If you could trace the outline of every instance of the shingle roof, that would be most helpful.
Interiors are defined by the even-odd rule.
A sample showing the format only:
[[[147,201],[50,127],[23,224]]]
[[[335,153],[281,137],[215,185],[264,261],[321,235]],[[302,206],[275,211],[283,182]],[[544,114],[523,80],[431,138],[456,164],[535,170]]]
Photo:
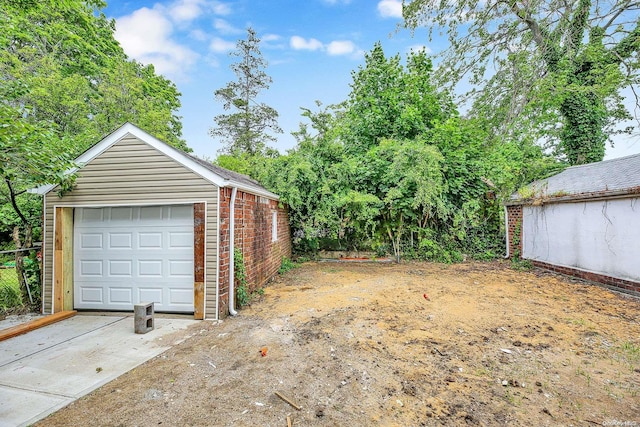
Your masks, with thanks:
[[[192,159],[211,171],[222,177],[224,180],[229,181],[234,184],[241,184],[247,187],[254,187],[268,193],[270,191],[265,188],[259,182],[245,175],[232,171],[226,169],[190,154],[188,154]]]
[[[579,198],[600,197],[615,194],[635,194],[640,193],[640,153],[620,158],[571,167],[558,174],[545,179],[533,182],[529,186],[533,191],[534,197],[575,199]],[[515,192],[511,197],[511,201],[515,202],[522,201],[522,196]]]

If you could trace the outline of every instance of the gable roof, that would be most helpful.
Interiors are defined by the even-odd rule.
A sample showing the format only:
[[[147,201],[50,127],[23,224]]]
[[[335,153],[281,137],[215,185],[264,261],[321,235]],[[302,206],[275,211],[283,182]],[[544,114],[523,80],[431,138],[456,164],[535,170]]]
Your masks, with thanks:
[[[558,201],[606,197],[633,194],[640,194],[640,154],[588,164],[569,167],[562,172],[545,179],[533,182],[528,186],[532,191],[533,197],[524,199],[517,192],[511,196],[511,204],[525,203],[529,200],[539,198]]]
[[[279,196],[269,191],[256,181],[245,175],[230,171],[177,149],[160,140],[132,124],[127,122],[87,150],[74,161],[80,165],[87,164],[128,135],[133,136],[161,152],[216,186],[221,187],[236,187],[240,190],[279,201]],[[33,192],[43,195],[54,189],[57,184],[48,184],[36,188]],[[67,171],[69,174],[77,172],[82,166]]]

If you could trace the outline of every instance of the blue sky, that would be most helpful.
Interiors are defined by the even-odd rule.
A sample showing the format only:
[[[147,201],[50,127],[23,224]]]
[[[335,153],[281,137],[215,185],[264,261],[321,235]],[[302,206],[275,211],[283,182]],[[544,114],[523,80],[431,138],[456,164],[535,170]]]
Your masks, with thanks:
[[[430,43],[424,30],[413,33],[397,27],[401,20],[401,0],[304,0],[300,1],[214,0],[178,0],[144,1],[107,0],[106,16],[116,19],[116,37],[129,56],[145,64],[153,63],[157,72],[174,81],[181,93],[183,136],[197,156],[214,159],[222,145],[207,134],[214,116],[223,112],[221,105],[214,99],[214,91],[236,78],[228,66],[234,60],[227,54],[235,48],[237,39],[246,38],[246,28],[251,26],[261,39],[261,50],[269,65],[266,72],[274,79],[270,89],[262,93],[261,100],[280,112],[279,123],[284,131],[272,145],[283,153],[296,144],[291,132],[297,130],[302,119],[300,107],[315,109],[316,99],[326,105],[344,101],[350,92],[351,72],[363,63],[364,53],[371,50],[375,42],[381,42],[387,56],[399,53],[404,57],[409,50],[419,48],[436,53],[446,48],[446,41],[437,39]],[[607,159],[640,152],[640,141],[636,138],[617,138],[615,149],[607,148]]]

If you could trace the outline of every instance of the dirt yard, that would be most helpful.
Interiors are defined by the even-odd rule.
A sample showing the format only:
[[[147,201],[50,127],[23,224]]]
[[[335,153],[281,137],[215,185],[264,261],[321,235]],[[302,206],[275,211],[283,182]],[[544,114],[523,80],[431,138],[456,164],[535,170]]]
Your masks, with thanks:
[[[443,265],[427,263],[384,264],[308,263],[280,277],[266,288],[262,298],[222,323],[204,322],[170,339],[182,342],[165,353],[45,419],[36,426],[287,426],[287,416],[293,426],[424,426],[440,425],[519,426],[640,426],[640,302],[585,283],[536,270],[525,272],[511,270],[508,262]],[[300,407],[299,411],[276,395],[276,391]]]

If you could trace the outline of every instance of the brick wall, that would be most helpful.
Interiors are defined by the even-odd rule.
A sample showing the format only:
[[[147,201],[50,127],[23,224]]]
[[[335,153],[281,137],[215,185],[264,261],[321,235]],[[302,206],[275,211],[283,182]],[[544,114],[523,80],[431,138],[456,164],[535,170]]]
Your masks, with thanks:
[[[277,272],[281,265],[282,257],[291,258],[291,243],[289,222],[287,209],[279,207],[277,201],[258,196],[238,190],[236,194],[235,207],[235,234],[234,243],[235,247],[241,250],[243,255],[249,294],[264,286]],[[220,191],[220,210],[219,287],[220,295],[219,318],[228,316],[229,269],[231,256],[229,243],[230,233],[229,227],[230,201],[232,189],[223,187]],[[277,212],[277,240],[273,241],[272,235],[273,219],[273,212]]]
[[[509,252],[509,257],[513,258],[516,256],[521,257],[522,253],[522,231],[523,209],[522,205],[516,205],[512,206],[507,206],[507,223],[506,227],[507,233]]]
[[[640,297],[640,283],[591,272],[584,271],[568,267],[559,266],[538,261],[531,261],[534,266],[566,275],[580,278],[586,280],[603,284],[612,289],[639,297]]]

